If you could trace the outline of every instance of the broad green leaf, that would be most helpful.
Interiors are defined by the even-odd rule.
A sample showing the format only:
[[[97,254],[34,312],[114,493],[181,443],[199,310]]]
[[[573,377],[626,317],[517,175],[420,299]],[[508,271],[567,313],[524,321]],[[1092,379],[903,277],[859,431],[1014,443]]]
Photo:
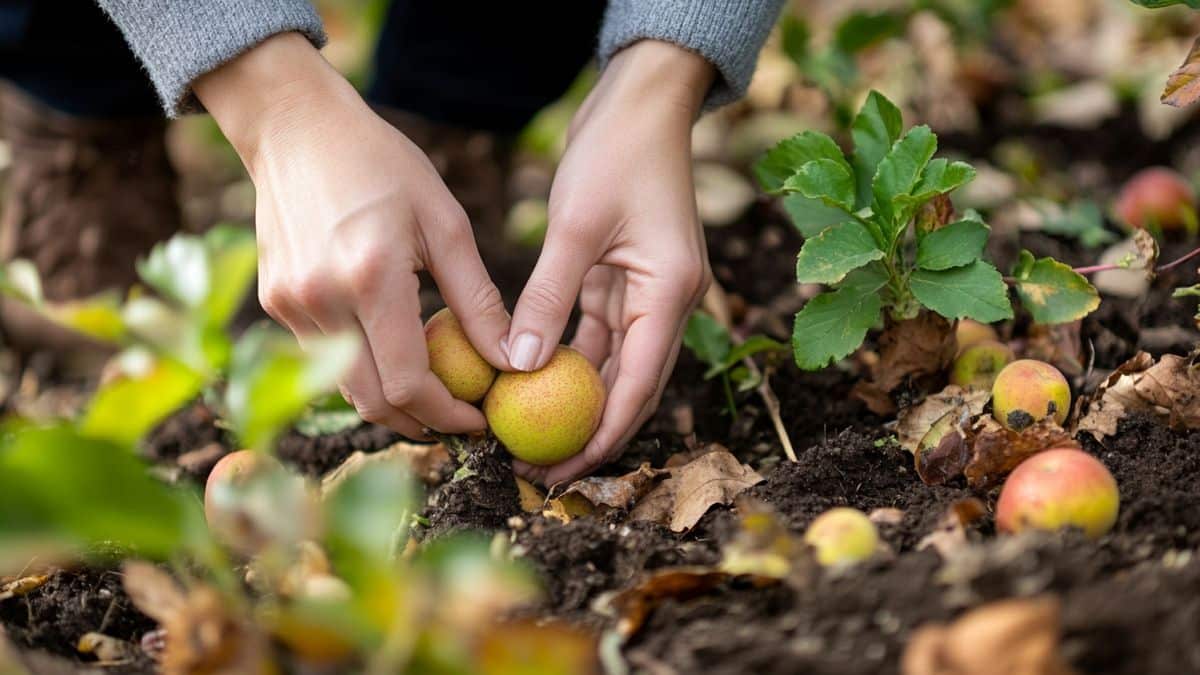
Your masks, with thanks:
[[[683,343],[697,358],[707,365],[712,366],[722,363],[732,348],[732,340],[726,329],[710,315],[701,311],[695,311],[689,318],[684,334]]]
[[[809,48],[811,37],[811,32],[806,21],[789,12],[785,12],[779,23],[782,48],[785,54],[798,66],[802,68],[809,55]]]
[[[403,550],[412,516],[418,509],[417,488],[408,465],[402,457],[372,463],[368,466],[354,472],[340,480],[324,500],[327,545],[335,561],[386,566],[392,558]]]
[[[170,305],[154,297],[142,296],[127,301],[122,309],[122,319],[129,333],[140,342],[187,365],[194,370],[212,378],[223,369],[228,361],[231,345],[223,327],[198,320],[185,310]]]
[[[786,345],[763,335],[753,335],[733,348],[722,361],[713,364],[704,375],[704,379],[710,379],[724,372],[728,371],[744,359],[760,353],[786,349]]]
[[[809,130],[782,141],[764,155],[755,165],[754,169],[761,186],[768,192],[777,192],[783,188],[785,182],[809,162],[824,158],[845,164],[845,158],[841,150],[833,139],[822,133]]]
[[[102,342],[113,344],[120,343],[126,336],[126,327],[121,315],[121,299],[117,293],[107,292],[82,300],[44,304],[44,313],[55,322],[76,332]]]
[[[1071,203],[1060,213],[1053,213],[1048,209],[1042,211],[1043,218],[1042,231],[1051,234],[1075,238],[1085,247],[1092,248],[1117,240],[1118,236],[1105,227],[1103,214],[1098,204],[1087,200],[1080,200]]]
[[[835,31],[834,44],[840,50],[852,54],[902,32],[905,25],[904,16],[885,12],[874,13],[864,12],[856,12],[851,14],[838,25]]]
[[[843,209],[827,205],[819,199],[811,199],[799,193],[794,193],[784,196],[783,205],[793,224],[804,238],[814,237],[829,227],[847,221],[848,215]]]
[[[985,323],[989,323],[1012,318],[1013,312],[1007,293],[1007,287],[1000,274],[992,265],[978,259],[971,264],[946,270],[915,270],[909,278],[909,289],[921,304],[948,319],[969,318]]]
[[[850,354],[862,344],[867,332],[879,319],[883,302],[878,292],[887,282],[886,274],[872,266],[854,272],[839,289],[818,295],[807,303],[796,316],[793,333],[793,350],[797,365],[806,371],[819,369]]]
[[[989,230],[985,224],[971,220],[962,220],[933,231],[921,238],[918,243],[916,266],[921,269],[937,271],[969,264],[980,258],[987,241]]]
[[[80,432],[88,437],[108,440],[130,449],[164,419],[200,394],[205,382],[199,374],[172,359],[156,357],[147,351],[135,348],[122,353],[115,361],[121,372],[102,385],[91,400],[80,424]]]
[[[806,240],[797,258],[797,280],[801,283],[821,283],[832,284],[841,281],[848,273],[869,263],[883,258],[886,254],[878,248],[872,236],[860,222],[852,221],[830,227],[816,237]]]
[[[850,168],[846,163],[828,159],[819,159],[807,163],[795,174],[785,182],[784,189],[797,191],[810,199],[819,199],[828,205],[843,209],[848,213],[852,211],[855,197],[854,178]]]
[[[1100,303],[1099,294],[1086,278],[1074,271],[1067,265],[1050,258],[1042,258],[1022,266],[1017,277],[1016,289],[1024,307],[1029,311],[1035,322],[1043,324],[1063,323],[1080,319],[1096,309]]]
[[[247,228],[228,225],[218,225],[204,234],[204,242],[209,251],[210,271],[210,286],[203,307],[204,321],[224,327],[240,307],[257,273],[257,251],[254,232]]]
[[[901,196],[899,200],[918,206],[937,195],[949,193],[974,179],[976,173],[973,167],[964,162],[950,162],[943,158],[937,158],[929,162],[923,171],[917,185],[913,188],[911,196]]]
[[[875,213],[888,220],[894,220],[896,216],[894,205],[897,197],[911,193],[937,148],[937,139],[928,126],[922,125],[911,129],[899,140],[894,144],[886,156],[880,161],[872,183],[873,201]],[[905,223],[896,221],[894,231],[898,231]]]
[[[161,559],[182,551],[188,544],[200,541],[206,531],[197,498],[151,478],[146,465],[124,447],[104,440],[83,437],[70,426],[27,427],[8,432],[0,451],[0,541],[28,533],[69,543],[80,552],[104,542],[134,548],[139,556]]]
[[[293,337],[261,323],[247,331],[234,347],[225,399],[227,411],[237,436],[245,446],[260,450],[268,449],[276,436],[303,414],[312,400],[331,391],[358,354],[360,341],[351,335],[332,336],[314,339],[303,352]]]
[[[1153,9],[1166,7],[1178,4],[1183,4],[1194,9],[1200,9],[1200,0],[1131,0],[1134,4]]]
[[[295,427],[298,432],[306,436],[313,437],[332,434],[356,428],[363,423],[354,407],[347,402],[340,394],[331,394],[311,406],[304,416],[296,422]]]
[[[872,180],[875,175],[879,162],[884,158],[902,133],[902,114],[896,106],[879,92],[873,90],[853,121],[851,131],[855,146],[853,161],[857,187],[856,208],[868,206],[872,198]]]
[[[198,308],[208,296],[210,285],[210,272],[209,251],[202,238],[194,235],[179,234],[153,248],[147,258],[138,262],[137,271],[144,282],[164,296],[190,309]]]

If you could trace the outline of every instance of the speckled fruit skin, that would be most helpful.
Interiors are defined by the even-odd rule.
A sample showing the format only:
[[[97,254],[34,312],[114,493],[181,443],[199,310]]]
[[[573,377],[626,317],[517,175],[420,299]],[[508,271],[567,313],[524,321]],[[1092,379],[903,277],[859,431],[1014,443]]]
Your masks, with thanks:
[[[569,347],[559,346],[545,367],[535,372],[504,372],[499,375],[484,401],[483,409],[491,430],[516,458],[535,465],[551,465],[571,457],[582,450],[599,425],[605,399],[605,388],[599,374],[581,353]]]
[[[1000,370],[1013,360],[1013,354],[1008,346],[998,342],[989,340],[975,344],[961,351],[954,361],[950,379],[951,383],[963,387],[982,389],[990,388]]]
[[[856,563],[870,558],[879,548],[879,538],[875,526],[865,514],[855,509],[846,507],[837,507],[824,512],[811,523],[804,536],[805,542],[815,548],[818,562],[824,566],[842,566]]]
[[[265,467],[276,465],[277,461],[271,456],[251,450],[239,450],[226,455],[219,460],[210,473],[206,482],[204,504],[205,516],[210,528],[220,537],[223,530],[227,529],[226,514],[222,506],[214,496],[217,486],[221,484],[239,485],[255,472]]]
[[[496,369],[481,356],[471,344],[458,320],[449,308],[444,308],[433,315],[425,324],[425,332],[430,369],[445,385],[453,397],[471,403],[476,403],[484,397],[498,374]]]
[[[1104,535],[1114,526],[1119,510],[1119,492],[1115,479],[1101,462],[1081,450],[1065,448],[1043,451],[1022,462],[1006,480],[997,504],[996,523],[999,530],[1014,533],[1029,529],[1054,531],[1069,526],[1077,527],[1093,538]]]
[[[1168,230],[1184,226],[1193,215],[1195,208],[1195,194],[1187,180],[1177,172],[1165,167],[1150,167],[1137,173],[1123,185],[1114,203],[1113,209],[1117,217],[1133,227],[1142,228],[1152,225]]]
[[[1069,386],[1064,376],[1054,367],[1041,361],[1024,359],[1015,361],[1003,368],[996,377],[992,390],[993,415],[999,423],[1010,430],[1019,431],[1050,415],[1060,424],[1065,420],[1069,410],[1071,397]]]
[[[995,329],[990,325],[969,319],[961,319],[955,329],[955,334],[957,349],[957,353],[961,353],[970,347],[985,341],[998,341],[998,335]]]

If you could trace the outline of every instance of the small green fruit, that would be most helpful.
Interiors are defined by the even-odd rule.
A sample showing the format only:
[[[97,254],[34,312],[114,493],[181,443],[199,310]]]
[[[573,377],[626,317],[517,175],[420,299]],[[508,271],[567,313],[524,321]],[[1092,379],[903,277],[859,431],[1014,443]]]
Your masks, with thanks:
[[[449,308],[444,308],[433,315],[425,325],[425,332],[430,370],[442,381],[454,398],[475,404],[484,397],[496,377],[497,370],[479,354],[471,344],[460,323]]]
[[[961,353],[971,346],[987,341],[998,341],[998,334],[992,326],[970,319],[962,319],[956,324],[955,333],[957,352]]]
[[[875,526],[865,514],[855,509],[846,507],[837,507],[824,512],[811,523],[804,536],[805,542],[815,548],[818,562],[823,566],[844,566],[860,562],[871,557],[879,549],[879,538]]]
[[[551,465],[571,457],[583,449],[599,425],[605,399],[605,388],[598,372],[581,353],[569,347],[559,346],[545,367],[535,372],[504,372],[497,377],[483,404],[483,410],[491,430],[516,458],[535,465]]]
[[[953,365],[950,380],[952,384],[967,388],[987,389],[991,387],[997,375],[1013,358],[1012,352],[1008,346],[998,342],[989,340],[975,344],[961,351]]]
[[[1047,450],[1034,455],[1020,464],[1006,480],[997,504],[996,521],[999,530],[1014,533],[1027,529],[1054,531],[1066,527],[1078,527],[1093,539],[1107,533],[1115,524],[1119,509],[1119,493],[1116,481],[1104,465],[1091,455],[1077,449],[1066,448]]]
[[[1028,359],[1014,361],[997,374],[992,390],[993,415],[1002,426],[1014,431],[1020,431],[1047,417],[1051,417],[1060,424],[1064,422],[1069,411],[1071,398],[1069,385],[1060,371],[1045,362]]]

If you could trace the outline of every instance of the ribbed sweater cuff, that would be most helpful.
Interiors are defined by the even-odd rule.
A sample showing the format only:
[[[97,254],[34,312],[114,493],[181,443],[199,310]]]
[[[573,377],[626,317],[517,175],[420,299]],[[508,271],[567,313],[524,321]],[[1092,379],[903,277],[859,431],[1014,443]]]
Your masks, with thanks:
[[[745,94],[755,67],[758,54],[785,0],[610,0],[600,37],[599,56],[601,67],[619,50],[641,39],[655,39],[670,42],[699,53],[716,67],[720,75],[705,99],[705,109],[712,109],[736,100]]]
[[[301,32],[317,47],[322,47],[326,39],[320,17],[308,0],[122,0],[97,0],[122,32],[133,51],[143,64],[156,89],[164,109],[170,117],[201,109],[190,87],[195,79],[229,61],[273,35],[291,31]]]

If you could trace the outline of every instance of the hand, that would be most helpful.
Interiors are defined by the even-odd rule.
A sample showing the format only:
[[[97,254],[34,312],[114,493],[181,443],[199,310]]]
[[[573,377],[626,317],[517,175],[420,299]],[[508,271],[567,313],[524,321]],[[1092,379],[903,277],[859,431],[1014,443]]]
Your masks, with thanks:
[[[564,157],[555,176],[549,200],[549,226],[541,256],[517,304],[506,344],[510,364],[516,370],[534,370],[546,363],[560,339],[577,296],[582,315],[573,345],[600,369],[609,392],[601,424],[586,448],[578,455],[550,468],[515,462],[518,473],[547,485],[576,478],[615,458],[644,421],[653,413],[677,356],[687,318],[706,290],[710,279],[703,232],[697,214],[691,167],[690,130],[713,78],[713,69],[702,57],[664,42],[642,41],[618,52],[573,120]]]
[[[363,336],[364,352],[342,384],[342,392],[365,420],[383,424],[411,438],[423,438],[426,427],[451,434],[483,429],[487,423],[477,408],[454,399],[429,368],[420,311],[418,271],[428,269],[477,350],[494,365],[508,367],[499,344],[508,330],[508,317],[498,292],[482,264],[468,219],[423,153],[412,142],[372,112],[353,89],[298,34],[281,34],[198,80],[194,90],[229,137],[248,168],[257,192],[256,220],[259,249],[259,298],[267,312],[294,332],[303,343],[307,336],[350,331]]]

